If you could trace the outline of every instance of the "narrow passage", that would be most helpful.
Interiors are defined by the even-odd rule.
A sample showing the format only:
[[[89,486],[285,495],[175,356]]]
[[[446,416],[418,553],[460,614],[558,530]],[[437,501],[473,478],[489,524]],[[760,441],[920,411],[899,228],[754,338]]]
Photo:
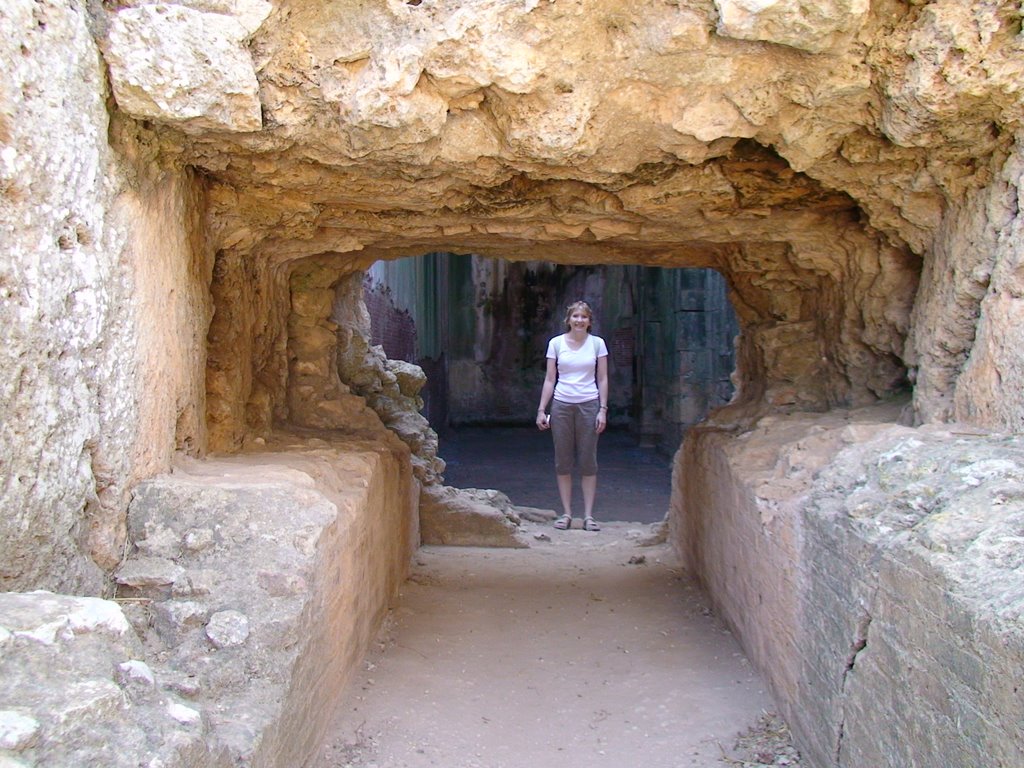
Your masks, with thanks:
[[[380,643],[347,690],[318,768],[418,768],[438,765],[447,768],[628,768],[722,767],[739,733],[755,725],[761,712],[772,707],[766,691],[731,636],[703,605],[701,593],[682,575],[667,545],[637,546],[648,526],[611,522],[600,533],[533,528],[551,537],[526,550],[427,547],[421,550]]]

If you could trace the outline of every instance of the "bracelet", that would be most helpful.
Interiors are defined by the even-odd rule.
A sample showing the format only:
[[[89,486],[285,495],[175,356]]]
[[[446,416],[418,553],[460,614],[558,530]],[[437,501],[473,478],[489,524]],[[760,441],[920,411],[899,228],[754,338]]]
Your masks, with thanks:
[[[603,405],[599,407],[599,410],[608,410],[608,407]]]

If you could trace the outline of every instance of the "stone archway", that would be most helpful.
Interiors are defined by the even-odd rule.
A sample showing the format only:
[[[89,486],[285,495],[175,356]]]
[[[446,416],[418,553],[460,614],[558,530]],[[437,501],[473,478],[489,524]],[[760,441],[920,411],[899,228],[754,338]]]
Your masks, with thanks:
[[[231,464],[264,453],[280,464],[266,475],[328,500],[303,510],[363,510],[376,525],[347,528],[336,562],[359,563],[375,586],[330,616],[357,615],[349,659],[400,577],[413,535],[413,459],[363,401],[331,378],[338,331],[330,315],[337,285],[377,260],[442,249],[507,259],[716,268],[726,279],[741,323],[736,402],[688,441],[679,455],[675,534],[721,611],[765,670],[806,748],[823,764],[884,763],[901,759],[1021,762],[1016,698],[1003,685],[1020,666],[1019,563],[1002,548],[1014,533],[1018,452],[1011,434],[1024,428],[1021,190],[1020,8],[1008,2],[780,2],[757,9],[729,0],[549,2],[205,2],[84,4],[16,1],[0,8],[0,54],[10,78],[0,97],[0,222],[9,242],[0,276],[5,327],[2,443],[13,448],[5,466],[3,588],[111,595],[114,585],[171,596],[159,626],[173,637],[211,621],[203,579],[175,580],[221,540],[204,524],[171,534],[142,512],[175,464],[190,492],[228,493],[266,478]],[[303,419],[324,419],[351,431],[340,444],[294,431]],[[244,579],[296,600],[305,581]],[[244,636],[234,613],[213,623],[218,644]],[[158,565],[132,573],[121,560],[149,547]],[[866,704],[881,686],[902,697],[881,714]],[[306,530],[287,540],[316,561]],[[288,501],[275,519],[290,525]],[[240,574],[258,557],[238,557]]]

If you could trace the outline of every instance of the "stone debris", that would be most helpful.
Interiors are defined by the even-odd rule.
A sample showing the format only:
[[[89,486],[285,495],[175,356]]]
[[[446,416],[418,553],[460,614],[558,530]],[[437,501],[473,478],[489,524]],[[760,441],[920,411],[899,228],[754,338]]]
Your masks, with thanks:
[[[158,688],[154,671],[140,659],[145,652],[117,602],[37,592],[31,593],[0,593],[0,623],[7,638],[0,653],[0,750],[0,765],[41,766],[102,765],[111,768],[136,768],[144,758],[146,765],[183,765],[182,756],[187,753],[190,768],[219,768],[224,765],[208,747],[209,732],[198,718],[186,732],[172,713],[184,705],[172,692]]]
[[[540,508],[516,505],[515,510],[519,517],[523,520],[536,523],[552,523],[559,514],[553,509],[542,509]]]
[[[228,610],[215,613],[210,619],[205,628],[205,633],[215,648],[222,649],[243,645],[248,638],[250,633],[248,617],[237,611]]]
[[[421,537],[424,544],[520,548],[529,546],[529,539],[521,529],[518,510],[506,495],[498,491],[489,489],[463,489],[446,486],[428,486],[421,489],[420,514]]]
[[[785,721],[774,712],[763,712],[756,723],[738,736],[733,747],[735,757],[723,756],[722,762],[738,768],[766,768],[770,766],[786,766],[795,767],[801,765],[801,755],[793,745],[791,734]]]
[[[161,588],[169,588],[177,582],[184,574],[184,570],[169,558],[143,556],[126,562],[118,569],[115,575],[117,582],[141,596],[158,596],[164,592]]]
[[[128,660],[117,665],[116,680],[120,686],[131,693],[131,689],[136,688],[145,695],[152,691],[156,688],[156,678],[151,668],[145,662],[138,660]]]
[[[33,745],[38,737],[41,727],[39,721],[35,718],[17,711],[3,709],[0,713],[0,749],[20,752]]]

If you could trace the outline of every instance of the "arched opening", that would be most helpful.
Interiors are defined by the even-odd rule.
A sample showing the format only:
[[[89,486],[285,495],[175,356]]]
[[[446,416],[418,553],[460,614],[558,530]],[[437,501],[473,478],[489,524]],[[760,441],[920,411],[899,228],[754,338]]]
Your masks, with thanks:
[[[23,668],[69,673],[63,704],[5,734],[29,762],[102,763],[96,753],[65,758],[64,748],[161,743],[166,753],[255,754],[255,763],[305,764],[331,695],[357,662],[416,549],[418,504],[441,483],[436,437],[418,410],[423,373],[375,351],[362,301],[362,273],[378,261],[444,251],[519,262],[716,269],[727,283],[739,326],[732,402],[689,430],[675,459],[669,537],[768,683],[817,765],[1024,764],[1013,683],[1020,666],[1020,432],[1024,427],[1021,199],[1020,12],[1011,2],[646,2],[622,12],[619,2],[331,2],[20,2],[0,10],[1,48],[10,87],[0,89],[0,217],[5,235],[3,272],[5,485],[0,578],[41,621],[3,635],[4,654],[38,651]],[[119,635],[116,665],[76,638],[78,629],[125,628],[77,614],[60,631],[39,588],[124,598],[103,608],[139,630],[165,694],[188,702],[170,709]],[[84,689],[100,709],[152,726],[143,738],[110,738],[79,713]],[[678,432],[680,423],[637,416],[641,436]]]
[[[657,172],[647,167],[611,186],[517,174],[499,186],[468,185],[459,205],[429,214],[418,211],[372,213],[316,207],[311,214],[319,223],[292,240],[266,229],[264,239],[220,254],[214,289],[227,286],[216,310],[234,336],[210,332],[211,381],[234,376],[236,386],[208,388],[211,444],[238,450],[280,430],[313,444],[330,443],[335,433],[382,441],[381,424],[408,447],[419,505],[419,531],[423,541],[471,544],[502,534],[506,546],[523,546],[503,523],[479,513],[477,499],[448,495],[436,433],[422,414],[421,393],[429,378],[375,347],[363,275],[380,261],[392,266],[415,253],[425,259],[413,269],[415,290],[436,286],[437,263],[427,265],[424,254],[469,254],[503,264],[546,263],[551,271],[607,269],[714,269],[723,277],[737,321],[733,398],[706,427],[687,425],[687,450],[675,454],[667,536],[723,602],[715,605],[730,626],[741,628],[755,665],[771,674],[773,690],[789,690],[802,649],[791,634],[776,635],[779,622],[802,627],[796,595],[805,594],[792,543],[800,540],[800,522],[795,516],[765,514],[749,492],[747,472],[788,472],[789,458],[776,458],[783,443],[759,446],[752,461],[736,466],[728,454],[755,425],[802,414],[845,414],[849,408],[905,400],[909,377],[902,357],[921,261],[911,250],[873,230],[854,199],[793,171],[778,155],[744,141],[699,168],[668,164]],[[473,353],[456,369],[477,410],[495,397],[477,384],[489,355]],[[260,200],[259,190],[218,196],[217,215],[244,219]],[[534,413],[537,379],[532,387],[502,389],[502,407]],[[476,313],[478,298],[510,316],[514,309],[503,294],[477,296],[472,279],[458,309]],[[669,452],[678,448],[683,421],[661,418],[657,432]],[[674,361],[659,396],[679,386],[681,364]],[[659,398],[641,398],[637,433],[651,437],[642,413]],[[462,515],[457,533],[436,522],[452,512]],[[540,344],[514,336],[514,343],[535,353]],[[672,327],[671,350],[681,352],[679,327]],[[879,417],[891,425],[898,418],[898,406]],[[395,541],[416,540],[410,524]],[[772,487],[794,488],[793,478],[779,484],[772,475]],[[478,333],[472,330],[459,339],[476,343]],[[423,302],[437,302],[435,289]]]
[[[616,519],[649,522],[662,519],[668,509],[670,461],[686,429],[703,420],[710,409],[726,404],[733,396],[734,343],[739,327],[722,278],[715,270],[616,265],[565,265],[548,262],[516,262],[440,252],[373,264],[365,273],[363,297],[370,317],[371,343],[381,346],[387,357],[420,365],[428,379],[421,392],[424,413],[439,436],[446,482],[459,487],[494,488],[507,494],[518,506],[543,507],[552,505],[550,439],[537,440],[533,420],[544,369],[544,349],[549,337],[561,332],[565,305],[582,297],[595,309],[594,333],[605,339],[609,349],[610,401],[609,432],[602,438],[602,498],[618,490],[620,494],[601,507]]]

